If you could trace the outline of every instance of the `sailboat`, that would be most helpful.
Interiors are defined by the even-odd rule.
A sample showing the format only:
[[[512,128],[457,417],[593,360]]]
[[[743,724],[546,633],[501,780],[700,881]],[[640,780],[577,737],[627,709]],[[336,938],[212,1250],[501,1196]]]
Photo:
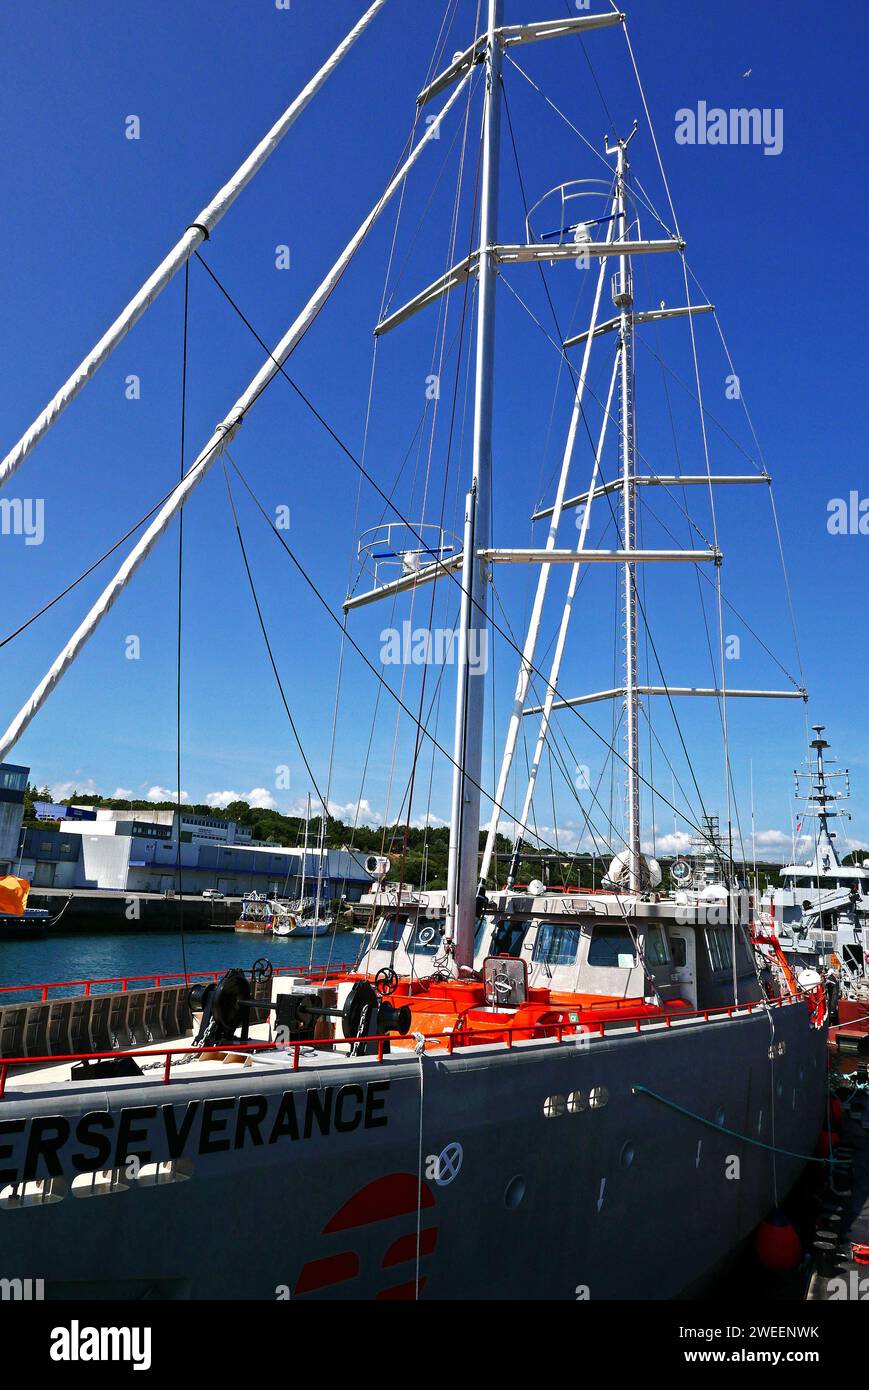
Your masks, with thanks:
[[[620,10],[506,24],[503,0],[484,0],[480,28],[419,94],[425,125],[354,237],[148,527],[0,742],[5,757],[197,484],[238,433],[246,416],[337,286],[360,243],[465,100],[482,102],[473,247],[464,259],[376,326],[378,337],[465,286],[476,295],[472,356],[473,441],[461,543],[455,550],[415,528],[399,577],[347,597],[344,610],[446,584],[460,601],[452,771],[447,889],[373,893],[374,929],[354,967],[280,975],[264,960],[193,986],[158,979],[149,990],[57,997],[0,1011],[0,1214],[7,1267],[44,1278],[47,1296],[275,1298],[472,1299],[674,1298],[702,1289],[792,1188],[814,1151],[825,1109],[826,996],[822,987],[803,988],[755,921],[728,854],[716,852],[714,881],[664,891],[661,868],[641,840],[640,700],[656,694],[639,680],[637,569],[675,561],[720,569],[717,545],[691,552],[644,549],[638,543],[636,496],[652,480],[638,472],[633,343],[643,322],[692,317],[706,306],[636,307],[632,263],[644,255],[683,257],[684,243],[676,228],[650,241],[636,228],[629,153],[633,130],[605,143],[606,185],[558,189],[556,229],[504,242],[498,232],[504,61],[527,45],[628,33]],[[600,889],[563,892],[519,879],[534,787],[529,786],[505,883],[493,865],[520,722],[536,718],[544,745],[555,708],[599,696],[566,696],[559,687],[560,637],[548,676],[538,671],[536,645],[546,577],[566,567],[572,579],[562,626],[566,637],[580,570],[609,563],[621,574],[626,659],[620,688],[607,693],[625,712],[626,832]],[[569,439],[544,547],[495,548],[490,532],[495,401],[495,299],[505,268],[574,262],[584,256],[596,269],[596,293],[575,384]],[[520,660],[515,700],[480,862],[484,689],[472,666],[491,620],[490,575],[500,564],[532,565],[541,578]],[[590,351],[599,342],[615,344],[611,381],[621,472],[615,483],[601,479],[602,442],[584,502],[618,495],[621,539],[611,551],[588,547],[588,509],[574,549],[556,545]],[[292,122],[287,117],[210,207],[0,468],[5,481],[233,199]],[[245,1252],[227,1289],[228,1256],[242,1238]],[[614,318],[599,316],[610,266]],[[383,6],[368,9],[342,48],[355,41]],[[340,50],[303,95],[305,103],[340,59]],[[528,701],[533,678],[543,680],[543,706]]]

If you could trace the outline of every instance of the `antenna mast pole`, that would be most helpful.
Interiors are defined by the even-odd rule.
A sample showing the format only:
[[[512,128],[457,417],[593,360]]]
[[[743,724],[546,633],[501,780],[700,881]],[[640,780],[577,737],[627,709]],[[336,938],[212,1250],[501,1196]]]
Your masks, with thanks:
[[[478,556],[490,543],[496,263],[494,249],[497,243],[502,51],[496,32],[502,21],[503,0],[488,0],[479,254],[473,453],[473,482],[467,505],[464,544],[463,589],[459,639],[446,931],[458,965],[472,966],[478,871],[480,820],[480,784],[482,765],[487,627],[487,563]]]
[[[636,550],[635,426],[633,394],[633,302],[631,256],[621,255],[613,299],[619,312],[620,362],[620,429],[622,476],[622,546],[627,553]],[[624,619],[627,788],[627,840],[630,893],[639,893],[641,853],[640,832],[639,748],[638,729],[637,609],[634,562],[628,559],[623,566],[623,615]],[[618,230],[617,241],[629,241],[627,182],[628,169],[627,148],[637,129],[636,122],[632,134],[614,146],[607,145],[607,154],[617,154],[616,224]]]

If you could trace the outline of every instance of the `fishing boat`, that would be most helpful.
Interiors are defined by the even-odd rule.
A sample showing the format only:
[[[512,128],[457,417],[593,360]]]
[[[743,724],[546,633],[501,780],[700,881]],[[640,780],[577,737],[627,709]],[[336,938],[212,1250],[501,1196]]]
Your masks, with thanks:
[[[648,210],[628,156],[637,127],[614,133],[594,155],[607,174],[559,186],[543,208],[499,232],[501,129],[507,71],[527,44],[625,41],[626,17],[617,10],[506,24],[502,0],[485,0],[480,27],[450,61],[443,32],[418,103],[419,127],[361,227],[160,510],[0,742],[5,757],[199,481],[237,435],[246,416],[343,278],[360,244],[452,120],[470,184],[472,247],[436,281],[375,324],[378,340],[431,305],[464,304],[473,426],[460,548],[407,522],[407,552],[390,538],[399,574],[347,595],[343,628],[363,605],[442,589],[460,605],[452,751],[435,741],[452,774],[448,884],[443,892],[379,885],[372,891],[374,928],[355,966],[278,975],[264,959],[201,983],[155,981],[150,988],[56,999],[47,986],[37,1003],[0,1005],[0,1213],[5,1267],[44,1278],[47,1297],[485,1299],[674,1298],[702,1290],[796,1182],[814,1151],[825,1109],[827,1015],[823,987],[803,988],[741,890],[728,842],[711,848],[715,881],[665,888],[660,863],[642,844],[640,804],[648,786],[640,756],[640,700],[706,694],[726,713],[725,684],[687,690],[640,681],[638,569],[677,560],[721,574],[717,540],[696,551],[639,545],[636,502],[643,491],[668,480],[638,471],[634,341],[646,321],[692,320],[711,305],[635,305],[633,261],[685,256],[675,216],[651,239],[639,227]],[[545,546],[496,549],[490,533],[495,401],[495,299],[508,271],[588,262],[593,301],[583,334],[555,343],[561,365],[578,345],[583,365],[571,373],[570,423]],[[607,883],[567,893],[519,878],[543,750],[555,740],[553,715],[604,698],[623,709],[625,745],[608,744],[626,785],[624,835],[611,825]],[[480,859],[485,684],[474,661],[496,616],[490,595],[493,571],[510,564],[530,566],[538,587],[519,661],[519,676]],[[559,671],[581,574],[609,564],[620,577],[624,656],[619,688],[586,696],[563,692]],[[5,481],[94,369],[205,237],[299,112],[296,103],[228,186],[196,220],[120,322],[0,468]],[[593,346],[614,349],[601,425],[576,546],[557,547]],[[495,855],[521,726],[539,729],[506,873]],[[570,581],[551,666],[540,672],[536,647],[549,577],[567,573]],[[615,547],[587,545],[591,511],[615,497],[620,509]],[[384,5],[378,0],[303,95],[305,104]],[[604,478],[608,425],[617,441],[619,476]],[[668,484],[725,483],[710,470]],[[615,316],[602,317],[605,287]]]
[[[267,894],[254,891],[243,897],[240,911],[234,925],[234,931],[265,934],[275,933],[277,929],[291,928],[295,923],[295,919],[288,906],[278,899]]]
[[[332,930],[333,922],[331,918],[299,916],[291,904],[265,893],[260,894],[255,891],[243,897],[241,910],[233,928],[238,933],[270,934],[277,938],[324,936]]]

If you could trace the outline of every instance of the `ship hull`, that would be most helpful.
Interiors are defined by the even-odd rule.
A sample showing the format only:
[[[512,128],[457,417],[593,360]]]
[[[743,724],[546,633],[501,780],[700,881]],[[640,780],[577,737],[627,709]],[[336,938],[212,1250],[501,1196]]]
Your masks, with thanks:
[[[339,1058],[299,1070],[222,1068],[221,1075],[163,1086],[113,1082],[97,1091],[9,1092],[0,1105],[0,1121],[65,1116],[74,1129],[57,1160],[68,1178],[81,1116],[108,1109],[116,1126],[124,1109],[138,1112],[123,1123],[152,1157],[166,1157],[165,1107],[171,1105],[175,1147],[186,1122],[187,1180],[146,1187],[131,1180],[127,1189],[84,1199],[68,1191],[53,1203],[0,1210],[0,1257],[10,1276],[44,1278],[48,1297],[359,1298],[413,1297],[416,1291],[417,1195],[420,1191],[419,1294],[424,1299],[667,1299],[694,1293],[728,1260],[801,1175],[805,1160],[780,1152],[774,1163],[771,1152],[702,1124],[685,1110],[759,1141],[799,1155],[812,1155],[824,1115],[826,1030],[813,1028],[806,1007],[794,1005],[726,1020],[601,1038],[430,1053],[421,1060],[404,1051],[384,1060]],[[0,1125],[0,1169],[22,1157],[27,1136]],[[245,1129],[240,1116],[246,1098],[246,1116],[263,1111],[263,1124]],[[607,1101],[596,1109],[587,1104],[594,1088]],[[422,1144],[420,1148],[420,1069],[422,1073]]]

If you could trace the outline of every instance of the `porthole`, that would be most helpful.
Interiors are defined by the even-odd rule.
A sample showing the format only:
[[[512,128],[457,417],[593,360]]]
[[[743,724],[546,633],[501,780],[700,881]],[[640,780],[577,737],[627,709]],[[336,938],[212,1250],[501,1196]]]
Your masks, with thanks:
[[[634,1161],[635,1153],[634,1146],[628,1142],[623,1145],[620,1155],[620,1162],[622,1167],[626,1169],[630,1167]]]
[[[516,1175],[508,1183],[504,1193],[504,1204],[510,1210],[515,1210],[520,1205],[524,1198],[526,1189],[526,1183],[524,1177],[520,1175]]]
[[[595,1109],[604,1108],[608,1103],[608,1089],[604,1086],[597,1086],[590,1091],[589,1098],[589,1102],[590,1108]]]
[[[137,1181],[141,1186],[156,1186],[188,1180],[193,1175],[193,1162],[188,1159],[177,1159],[156,1163],[150,1163],[143,1165],[139,1171]]]
[[[80,1199],[108,1195],[129,1190],[129,1185],[125,1178],[121,1169],[101,1170],[80,1174],[72,1180],[71,1189],[73,1196]]]
[[[68,1189],[66,1181],[61,1178],[52,1178],[26,1181],[22,1183],[6,1186],[0,1189],[0,1210],[13,1210],[31,1206],[41,1206],[59,1202],[66,1196]]]
[[[583,1091],[573,1091],[568,1095],[567,1102],[568,1113],[575,1114],[585,1111],[588,1107],[588,1099]]]
[[[544,1100],[543,1111],[545,1117],[550,1118],[561,1117],[565,1112],[567,1107],[566,1098],[562,1095],[551,1095]]]

